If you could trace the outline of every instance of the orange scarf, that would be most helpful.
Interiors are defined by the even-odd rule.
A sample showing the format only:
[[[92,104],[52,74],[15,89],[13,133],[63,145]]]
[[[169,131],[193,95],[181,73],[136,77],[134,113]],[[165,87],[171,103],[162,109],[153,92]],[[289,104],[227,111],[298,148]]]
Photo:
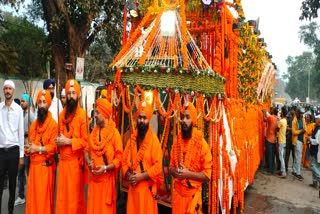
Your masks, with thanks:
[[[66,129],[68,123],[69,125],[72,121],[76,116],[79,111],[80,107],[80,105],[78,104],[76,109],[75,110],[72,114],[67,117],[69,118],[65,118],[66,116],[67,109],[65,107],[62,111],[60,115],[60,119],[62,123],[62,125],[60,125],[60,133],[63,133],[67,138],[71,138],[73,134],[73,127],[71,127],[69,126],[69,130]]]
[[[114,121],[110,120],[109,119],[107,128],[101,128],[97,126],[96,125],[92,131],[91,136],[91,139],[93,139],[89,142],[92,150],[100,157],[101,156],[104,154],[107,154],[107,145],[111,143],[114,139],[114,130],[116,126]],[[100,140],[99,139],[99,131],[101,135],[102,136]]]
[[[180,132],[178,136],[177,135],[177,140],[173,145],[173,151],[175,151],[173,157],[172,156],[173,162],[178,164],[181,163],[187,168],[192,171],[195,171],[197,168],[197,161],[193,161],[195,160],[199,160],[200,158],[201,146],[202,146],[201,142],[203,138],[202,133],[198,130],[195,128],[193,128],[192,133],[192,137],[188,140],[186,140],[182,139],[182,135]]]
[[[47,116],[45,120],[42,124],[38,122],[38,120],[35,121],[35,131],[30,137],[31,142],[32,142],[36,145],[41,145],[42,147],[42,137],[44,133],[48,128],[50,121],[49,117],[50,118],[52,117],[51,112],[48,111],[48,112]]]
[[[140,146],[139,150],[138,152],[137,149],[136,143],[137,137],[137,130],[135,130],[130,139],[130,148],[132,153],[131,154],[136,150],[137,152],[135,157],[136,158],[132,157],[133,163],[131,163],[133,169],[136,169],[140,162],[141,161],[143,160],[145,151],[147,150],[148,146],[152,143],[151,141],[153,132],[152,131],[150,125],[149,128],[147,132],[143,141]]]

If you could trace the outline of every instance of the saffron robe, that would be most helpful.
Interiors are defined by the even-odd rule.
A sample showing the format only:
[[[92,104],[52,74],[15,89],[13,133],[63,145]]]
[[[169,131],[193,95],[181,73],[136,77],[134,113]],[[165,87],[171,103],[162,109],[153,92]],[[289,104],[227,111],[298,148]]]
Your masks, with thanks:
[[[189,181],[193,188],[189,188],[186,179],[180,180],[173,177],[173,185],[172,208],[172,213],[175,214],[190,214],[202,213],[202,195],[201,197],[202,189],[202,182],[190,179]],[[212,165],[212,155],[209,146],[203,137],[202,140],[195,145],[195,148],[192,148],[192,150],[199,151],[195,153],[196,157],[191,157],[192,161],[191,162],[195,169],[191,170],[189,166],[185,166],[188,170],[196,172],[203,172],[207,178],[211,179]],[[171,156],[170,169],[173,167],[178,167],[178,163],[177,158],[172,158],[177,152],[178,147],[177,138],[176,138],[173,145],[171,152]],[[187,145],[190,140],[182,140],[182,153],[186,153],[184,154],[187,155]],[[193,135],[195,131],[199,132],[193,127]]]
[[[154,198],[157,192],[157,188],[161,179],[162,165],[162,154],[161,145],[156,135],[155,135],[152,130],[150,126],[143,141],[140,146],[139,152],[137,152],[136,139],[136,131],[132,134],[126,145],[125,152],[124,150],[122,165],[123,174],[124,176],[129,169],[137,172],[141,172],[141,168],[139,162],[142,161],[143,168],[148,174],[150,178],[149,180],[143,180],[137,183],[135,186],[129,185],[127,204],[126,211],[127,209],[127,214],[132,214],[136,213],[143,214],[158,214],[157,202]]]
[[[84,180],[85,176],[84,169],[84,150],[87,145],[87,116],[85,111],[78,105],[76,112],[72,120],[68,123],[69,129],[68,132],[67,126],[64,122],[64,114],[66,107],[60,114],[59,119],[59,123],[60,132],[65,136],[72,139],[72,145],[59,146],[60,156],[58,168],[57,184],[56,203],[56,213],[71,214],[79,214],[86,213],[86,207],[84,189]]]
[[[41,137],[43,145],[47,152],[42,154],[36,153],[30,154],[30,163],[28,179],[28,186],[26,196],[26,201],[25,214],[44,214],[42,213],[50,214],[54,214],[54,190],[55,170],[55,166],[54,155],[56,152],[56,146],[55,139],[58,133],[58,127],[56,122],[52,117],[49,111],[46,120],[44,123],[48,123],[47,127],[43,133],[39,136],[36,125],[37,125],[37,120],[33,122],[30,128],[29,135],[29,141],[41,147],[40,138]],[[47,166],[46,161],[51,164]],[[25,155],[29,156],[26,152]]]
[[[107,133],[109,139],[111,136],[111,141],[107,142],[106,146],[107,148],[106,152],[107,164],[113,163],[115,167],[112,171],[109,171],[100,175],[95,175],[90,173],[89,177],[88,190],[88,205],[87,214],[94,214],[101,213],[116,214],[116,181],[118,177],[119,168],[121,167],[121,163],[123,151],[123,146],[121,137],[117,129],[114,127],[111,133]],[[95,166],[102,165],[106,165],[101,154],[97,154],[92,145],[93,141],[93,137],[91,134],[89,144],[85,151],[89,152],[90,156],[93,160]],[[104,138],[103,133],[100,138],[102,139]],[[99,128],[96,126],[94,130]]]

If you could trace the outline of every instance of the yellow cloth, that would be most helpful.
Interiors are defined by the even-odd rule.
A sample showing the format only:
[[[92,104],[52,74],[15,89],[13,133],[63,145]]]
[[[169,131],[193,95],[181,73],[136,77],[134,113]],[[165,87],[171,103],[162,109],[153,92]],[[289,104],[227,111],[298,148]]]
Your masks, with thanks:
[[[279,127],[278,136],[278,142],[279,144],[283,144],[286,143],[286,136],[287,122],[286,118],[282,118],[278,123],[278,129]]]
[[[296,145],[297,139],[298,139],[298,135],[299,135],[301,131],[299,129],[298,121],[296,116],[295,116],[292,122],[292,144],[295,145]],[[304,118],[302,118],[303,124],[303,129],[306,130],[306,124]],[[304,136],[303,139],[304,140],[305,140]]]

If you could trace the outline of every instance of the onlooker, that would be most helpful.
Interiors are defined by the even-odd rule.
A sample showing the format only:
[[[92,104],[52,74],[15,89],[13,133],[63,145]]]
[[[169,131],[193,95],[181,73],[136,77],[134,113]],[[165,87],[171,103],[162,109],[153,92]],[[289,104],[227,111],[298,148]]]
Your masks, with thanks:
[[[290,109],[290,111],[287,115],[287,126],[286,139],[286,143],[285,160],[286,172],[288,172],[288,167],[289,163],[290,153],[291,153],[293,161],[292,161],[294,164],[295,156],[294,146],[292,143],[292,123],[294,116],[295,118],[297,108],[296,106],[292,106]]]
[[[292,122],[292,142],[295,148],[295,157],[293,165],[293,170],[292,174],[299,180],[303,180],[303,178],[301,175],[301,163],[302,153],[302,149],[304,138],[304,134],[306,131],[306,126],[305,121],[303,117],[303,115],[305,112],[303,108],[298,108],[297,113]]]
[[[64,109],[65,106],[67,101],[66,96],[65,89],[63,88],[61,92],[60,98],[62,106],[63,106]]]
[[[275,160],[276,137],[277,125],[277,120],[278,109],[275,107],[274,106],[271,110],[271,114],[269,113],[264,109],[263,108],[264,116],[264,121],[268,122],[267,123],[266,138],[266,144],[265,142],[266,148],[266,157],[268,165],[268,173],[270,174],[274,174]]]
[[[307,112],[306,112],[304,116],[306,125],[306,132],[304,137],[305,137],[303,146],[302,155],[302,165],[307,168],[311,167],[310,166],[310,152],[309,150],[310,144],[306,143],[309,139],[312,134],[315,127],[315,123],[313,122],[311,112],[309,111]]]
[[[23,109],[24,127],[24,138],[25,144],[27,143],[28,139],[28,133],[29,127],[34,120],[35,120],[35,116],[34,112],[29,108],[32,107],[32,101],[29,95],[25,93],[25,94],[22,95],[21,100],[21,108]],[[28,175],[30,159],[26,156],[24,156],[24,164],[22,168],[18,171],[18,197],[15,202],[15,206],[26,203],[25,202],[25,189],[24,187],[26,183],[26,174]]]
[[[50,107],[49,110],[52,114],[52,116],[58,124],[58,116],[61,112],[63,108],[63,107],[60,101],[55,95],[55,87],[56,81],[53,79],[48,79],[44,81],[43,85],[43,89],[49,90],[52,98],[52,102]]]
[[[311,142],[310,151],[310,168],[312,171],[312,184],[310,184],[310,186],[318,189],[320,184],[320,162],[319,158],[320,154],[320,148],[319,150],[320,144],[320,114],[316,116],[315,117],[315,121],[316,125],[311,137],[309,139],[310,144]]]
[[[8,213],[12,214],[14,209],[15,196],[18,167],[20,170],[23,164],[24,166],[24,136],[23,119],[23,115],[22,108],[18,104],[13,101],[13,97],[15,90],[15,86],[14,82],[10,80],[6,80],[3,86],[3,90],[5,98],[5,101],[0,103],[0,209],[1,211],[2,198],[4,183],[4,178],[6,173],[8,173],[9,185],[9,192]]]
[[[286,176],[286,171],[284,157],[286,142],[286,137],[287,121],[286,117],[287,113],[287,111],[285,107],[282,107],[281,110],[281,118],[279,122],[278,123],[278,129],[279,127],[278,136],[279,153],[280,165],[281,165],[280,170],[280,177],[285,178]]]

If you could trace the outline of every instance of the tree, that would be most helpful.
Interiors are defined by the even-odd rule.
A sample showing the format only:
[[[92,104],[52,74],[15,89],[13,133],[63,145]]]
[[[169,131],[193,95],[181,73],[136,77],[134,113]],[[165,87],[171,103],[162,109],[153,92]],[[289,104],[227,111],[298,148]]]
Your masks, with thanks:
[[[289,56],[286,61],[288,65],[288,71],[283,77],[283,79],[287,79],[288,83],[285,90],[292,98],[299,97],[303,101],[308,95],[308,76],[310,71],[310,97],[313,99],[319,99],[317,92],[318,91],[317,87],[312,87],[318,84],[315,78],[317,74],[314,66],[315,62],[315,58],[312,52],[303,52],[303,54],[299,56],[293,57]]]
[[[121,25],[122,21],[122,11],[125,1],[123,0],[111,0],[107,1],[103,0],[57,0],[53,1],[49,0],[44,0],[38,1],[34,0],[31,10],[31,14],[35,17],[40,17],[45,21],[51,44],[51,50],[55,71],[55,77],[60,79],[60,83],[64,83],[66,79],[73,78],[74,76],[73,72],[65,72],[65,63],[69,62],[75,66],[76,58],[85,56],[90,46],[95,41],[97,34],[101,31],[108,33],[107,42],[113,53],[117,52],[121,46],[121,41],[122,29]]]
[[[27,79],[37,77],[42,77],[43,73],[45,69],[45,64],[48,57],[47,49],[48,45],[47,41],[47,37],[42,29],[35,25],[31,23],[25,18],[13,16],[11,13],[4,13],[3,16],[4,20],[1,24],[0,35],[1,46],[7,46],[8,48],[6,54],[12,57],[6,57],[12,59],[8,64],[14,68],[7,67],[9,66],[4,66],[0,69],[9,69],[7,74],[15,74],[23,79]]]
[[[314,19],[318,17],[318,11],[320,7],[320,1],[318,0],[305,0],[302,2],[301,11],[302,11],[299,19],[302,20],[307,19],[312,20],[310,19]]]

